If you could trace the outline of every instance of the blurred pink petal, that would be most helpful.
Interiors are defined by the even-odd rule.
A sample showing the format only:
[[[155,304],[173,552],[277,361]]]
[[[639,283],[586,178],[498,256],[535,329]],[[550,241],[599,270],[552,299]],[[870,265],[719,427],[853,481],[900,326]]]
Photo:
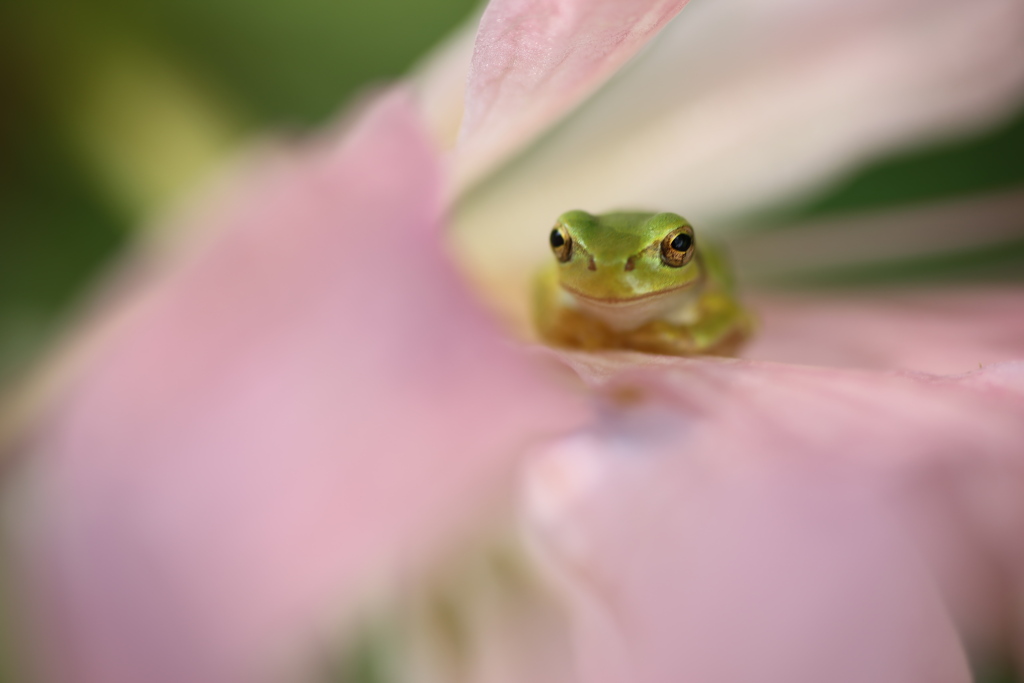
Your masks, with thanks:
[[[797,364],[884,370],[909,370],[938,374],[957,374],[1004,361],[1024,359],[1024,287],[958,287],[949,286],[927,288],[877,289],[857,292],[843,291],[760,294],[750,300],[760,319],[762,329],[743,355],[747,358]]]
[[[134,308],[72,386],[41,431],[32,476],[37,595],[47,606],[41,643],[62,657],[51,674],[78,682],[256,680],[293,664],[301,649],[321,646],[367,588],[388,583],[473,528],[504,486],[518,451],[544,434],[573,427],[583,415],[575,399],[507,343],[473,301],[437,242],[441,195],[437,160],[405,96],[393,93],[374,104],[340,142],[325,139],[262,174],[212,217],[210,243],[132,301]]]
[[[865,209],[758,230],[743,231],[730,236],[730,255],[737,271],[745,281],[791,281],[810,276],[827,277],[873,266],[887,266],[887,272],[898,273],[901,265],[909,271],[926,259],[955,258],[962,268],[970,272],[972,252],[1002,248],[1020,240],[1024,234],[1021,218],[1024,213],[1024,186],[892,208]]]
[[[442,42],[419,61],[408,76],[406,82],[414,92],[424,121],[442,150],[450,150],[455,147],[463,114],[467,75],[469,71],[475,44],[477,27],[480,21],[480,12],[475,12]]]
[[[484,13],[478,31],[467,88],[465,110],[460,137],[460,184],[472,181],[502,157],[519,148],[590,94],[617,70],[682,9],[687,0],[492,0]]]
[[[925,682],[970,680],[948,609],[999,625],[1009,586],[984,582],[1002,570],[1021,571],[1013,540],[1024,534],[1024,460],[1024,364],[1009,364],[955,378],[884,375],[733,361],[685,360],[628,355],[578,355],[568,359],[598,386],[612,382],[631,407],[610,411],[602,426],[558,442],[531,469],[526,510],[554,577],[573,598],[579,652],[588,683],[611,681],[908,681]]]

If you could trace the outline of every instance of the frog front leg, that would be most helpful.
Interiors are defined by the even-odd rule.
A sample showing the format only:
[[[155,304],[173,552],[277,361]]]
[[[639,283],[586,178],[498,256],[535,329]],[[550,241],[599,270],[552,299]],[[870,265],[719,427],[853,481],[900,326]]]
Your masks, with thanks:
[[[699,304],[701,313],[698,320],[689,327],[695,353],[710,355],[735,355],[753,334],[755,327],[754,319],[745,308],[738,303],[734,297],[722,291],[710,291],[703,294]]]
[[[546,342],[555,346],[591,350],[621,347],[622,345],[616,334],[600,321],[564,305],[560,301],[562,294],[557,279],[557,274],[551,270],[545,270],[540,273],[535,283],[534,298],[534,322],[540,337]]]

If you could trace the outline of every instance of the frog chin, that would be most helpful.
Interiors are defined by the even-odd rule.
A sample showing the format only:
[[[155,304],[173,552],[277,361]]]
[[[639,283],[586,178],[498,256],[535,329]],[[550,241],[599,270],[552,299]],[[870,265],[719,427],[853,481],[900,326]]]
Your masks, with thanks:
[[[675,324],[690,324],[696,321],[698,314],[697,304],[698,298],[698,288],[690,286],[679,287],[662,292],[654,293],[626,299],[619,299],[592,297],[566,287],[562,286],[562,302],[565,306],[578,310],[602,321],[610,328],[619,332],[631,331],[653,320],[663,320]]]

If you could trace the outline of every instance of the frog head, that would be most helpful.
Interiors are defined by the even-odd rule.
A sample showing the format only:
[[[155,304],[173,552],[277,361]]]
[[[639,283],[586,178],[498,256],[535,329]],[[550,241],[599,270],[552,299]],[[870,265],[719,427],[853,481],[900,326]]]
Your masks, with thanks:
[[[696,258],[696,243],[692,227],[686,219],[674,213],[634,213],[624,212],[595,215],[574,209],[561,215],[550,233],[549,242],[558,264],[559,282],[563,289],[578,298],[612,304],[633,302],[687,289],[702,281],[701,261]]]

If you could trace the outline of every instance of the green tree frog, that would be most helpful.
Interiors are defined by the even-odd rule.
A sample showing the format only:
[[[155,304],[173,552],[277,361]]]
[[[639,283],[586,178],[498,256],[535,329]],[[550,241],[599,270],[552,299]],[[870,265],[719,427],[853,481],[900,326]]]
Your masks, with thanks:
[[[617,212],[595,215],[577,210],[562,214],[548,237],[555,262],[538,276],[535,294],[535,322],[543,339],[554,345],[588,349],[628,349],[668,355],[734,355],[753,332],[753,318],[735,297],[732,275],[719,250],[705,240],[698,242],[689,221],[674,213]]]

